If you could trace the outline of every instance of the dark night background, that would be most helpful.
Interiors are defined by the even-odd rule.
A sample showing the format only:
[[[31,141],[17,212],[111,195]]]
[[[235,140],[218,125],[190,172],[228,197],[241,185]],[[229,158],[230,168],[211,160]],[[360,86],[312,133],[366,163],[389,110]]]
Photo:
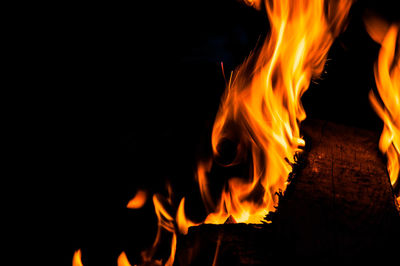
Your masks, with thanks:
[[[63,252],[63,265],[70,265],[74,250],[82,249],[84,265],[116,265],[116,260],[121,251],[126,251],[132,264],[138,263],[139,251],[151,245],[155,236],[156,220],[150,199],[141,210],[128,210],[125,206],[139,188],[166,195],[165,185],[168,179],[175,192],[176,206],[184,195],[194,202],[197,195],[193,177],[196,161],[210,153],[210,136],[213,123],[224,88],[224,81],[219,62],[223,62],[226,74],[239,65],[254,47],[258,40],[265,36],[268,25],[266,15],[234,0],[208,1],[156,2],[136,1],[128,5],[67,5],[56,9],[54,17],[58,22],[53,31],[58,36],[52,49],[53,55],[49,67],[53,83],[53,105],[51,118],[54,123],[54,150],[58,155],[53,158],[53,197],[58,205],[54,208],[62,213],[55,237],[63,240],[67,246]],[[362,14],[368,7],[389,20],[397,20],[394,5],[389,1],[357,1],[352,8],[347,29],[335,42],[330,50],[324,75],[313,83],[302,99],[308,116],[379,131],[383,125],[370,106],[367,93],[375,86],[373,67],[379,48],[368,36],[362,22]],[[195,204],[197,213],[204,214],[204,210]]]

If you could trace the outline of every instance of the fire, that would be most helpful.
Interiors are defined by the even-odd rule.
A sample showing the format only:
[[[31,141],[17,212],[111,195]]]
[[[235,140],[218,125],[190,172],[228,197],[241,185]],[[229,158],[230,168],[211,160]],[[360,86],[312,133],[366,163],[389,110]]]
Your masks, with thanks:
[[[375,79],[380,99],[371,91],[369,97],[372,105],[376,112],[385,124],[380,138],[379,145],[380,150],[387,156],[387,167],[391,183],[395,189],[399,184],[400,160],[400,62],[399,58],[400,46],[400,25],[389,25],[375,18],[366,21],[366,27],[372,38],[381,44],[378,59],[374,68]],[[400,194],[396,199],[400,205]],[[396,44],[397,46],[397,57],[396,54]]]
[[[219,145],[227,139],[238,144],[236,157],[227,167],[244,161],[249,151],[251,155],[252,167],[248,179],[236,177],[229,180],[216,206],[206,219],[205,223],[222,223],[230,216],[240,223],[261,223],[265,215],[274,209],[277,204],[276,192],[285,190],[288,176],[294,163],[294,153],[300,152],[305,143],[300,134],[299,125],[306,117],[300,98],[308,88],[311,78],[316,77],[322,72],[328,51],[335,37],[342,29],[352,1],[305,1],[276,0],[274,1],[265,1],[264,5],[269,18],[271,31],[261,48],[253,52],[245,62],[235,71],[228,85],[215,121],[212,134],[212,146],[214,158],[220,156]],[[210,207],[210,198],[205,179],[206,168],[204,164],[200,164],[198,170],[199,185],[205,205]],[[259,1],[245,1],[249,4],[258,8],[262,6]]]
[[[146,191],[140,190],[139,190],[133,198],[128,202],[127,207],[127,208],[134,209],[138,209],[142,207],[146,203],[147,199],[147,195]]]
[[[117,263],[118,266],[131,266],[131,264],[129,262],[125,252],[122,252],[118,258]]]
[[[208,214],[203,223],[225,223],[229,217],[229,222],[250,223],[261,223],[267,213],[274,210],[278,200],[275,193],[286,189],[288,176],[292,169],[295,153],[300,152],[305,143],[300,134],[299,125],[307,117],[300,101],[302,96],[308,88],[311,79],[319,76],[323,69],[328,51],[335,37],[343,28],[352,0],[325,1],[321,0],[243,0],[248,4],[259,10],[265,8],[270,24],[270,33],[266,39],[231,76],[214,123],[211,142],[213,155],[209,160],[198,162],[197,180],[203,201]],[[153,195],[152,199],[158,221],[158,229],[154,243],[149,250],[142,252],[142,263],[156,265],[173,265],[176,249],[178,233],[187,234],[189,226],[197,225],[187,218],[184,210],[185,198],[181,199],[175,218],[171,213],[173,203],[171,197],[171,187],[169,187],[170,197],[165,200],[159,195]],[[221,144],[227,140],[237,144],[235,159],[223,166],[228,167],[244,163],[251,163],[250,171],[247,178],[241,177],[231,177],[216,201],[210,191],[209,173],[215,160],[221,156]],[[162,230],[171,233],[171,248],[169,257],[165,262],[161,259],[157,260],[155,255],[160,243]],[[126,207],[136,209],[145,205],[147,197],[146,191],[139,191]],[[124,252],[118,257],[118,265],[130,265]],[[76,266],[83,264],[72,264]]]
[[[81,251],[80,249],[76,251],[73,256],[72,266],[83,266],[81,259]]]
[[[171,233],[172,233],[172,237],[171,250],[170,256],[165,265],[169,266],[173,264],[175,254],[176,246],[176,232],[175,228],[174,219],[167,210],[165,206],[168,206],[166,202],[170,203],[171,199],[165,200],[159,195],[153,195],[153,202],[158,222],[158,228],[156,238],[152,246],[149,250],[142,252],[142,256],[143,262],[152,262],[157,264],[155,265],[162,265],[162,261],[153,259],[158,246],[161,240],[161,235],[163,229]]]
[[[179,205],[177,212],[176,220],[178,228],[181,234],[182,234],[186,235],[188,232],[188,228],[192,226],[199,225],[191,221],[186,217],[184,209],[185,203],[185,198],[182,198],[182,199]]]

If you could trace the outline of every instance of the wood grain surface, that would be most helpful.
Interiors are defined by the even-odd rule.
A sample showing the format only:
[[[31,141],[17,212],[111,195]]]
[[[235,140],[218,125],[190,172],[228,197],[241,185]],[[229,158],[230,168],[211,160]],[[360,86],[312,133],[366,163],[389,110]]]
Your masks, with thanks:
[[[400,216],[395,204],[393,192],[386,169],[385,159],[378,150],[379,133],[357,128],[335,124],[327,121],[312,120],[303,122],[302,128],[307,144],[303,156],[305,160],[303,168],[296,174],[280,202],[277,210],[274,214],[272,223],[261,225],[231,224],[219,225],[203,225],[190,228],[188,235],[179,237],[175,265],[269,265],[285,262],[310,262],[335,262],[348,261],[353,259],[359,262],[368,262],[373,258],[382,261],[390,261],[397,256],[400,250]]]

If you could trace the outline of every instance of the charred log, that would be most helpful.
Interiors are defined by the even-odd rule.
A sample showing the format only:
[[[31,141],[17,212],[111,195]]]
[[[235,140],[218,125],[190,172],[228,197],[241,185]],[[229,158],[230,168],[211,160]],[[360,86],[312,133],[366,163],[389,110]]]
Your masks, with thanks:
[[[400,247],[400,217],[395,205],[394,192],[390,184],[384,159],[378,149],[379,133],[322,121],[307,121],[301,126],[307,141],[306,151],[301,162],[295,167],[294,176],[285,193],[281,195],[277,211],[267,216],[273,222],[262,225],[231,224],[219,225],[203,225],[190,228],[187,236],[181,236],[178,242],[175,265],[265,265],[288,261],[297,262],[300,258],[312,257],[314,261],[339,261],[344,258],[367,262],[371,257],[379,257],[381,261],[389,261],[395,257]]]

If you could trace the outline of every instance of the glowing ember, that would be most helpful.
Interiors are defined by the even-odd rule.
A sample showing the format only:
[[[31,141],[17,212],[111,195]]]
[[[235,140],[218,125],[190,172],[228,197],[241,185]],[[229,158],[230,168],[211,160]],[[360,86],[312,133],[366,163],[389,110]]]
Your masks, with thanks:
[[[316,77],[322,72],[328,51],[335,37],[341,30],[352,2],[348,1],[303,1],[277,0],[264,3],[269,18],[271,30],[262,47],[254,52],[234,73],[227,88],[214,124],[212,135],[212,145],[214,157],[220,156],[219,145],[227,139],[237,143],[236,158],[226,167],[243,162],[247,154],[251,152],[252,167],[248,179],[236,177],[230,179],[213,211],[206,218],[205,223],[223,224],[230,215],[239,223],[261,223],[266,214],[274,209],[278,200],[275,192],[286,189],[288,175],[291,171],[295,153],[300,152],[305,143],[300,134],[299,125],[306,117],[300,98],[308,88],[311,78]],[[199,164],[198,175],[199,186],[206,206],[212,206],[206,182],[207,165]],[[246,1],[250,5],[260,7],[260,1]]]
[[[147,199],[147,195],[146,191],[140,190],[136,193],[135,197],[130,200],[127,205],[127,208],[133,209],[137,209],[141,208],[145,204]]]
[[[381,44],[381,48],[379,54],[374,70],[376,83],[380,99],[371,91],[369,96],[373,107],[384,123],[384,127],[380,138],[379,147],[382,152],[387,155],[387,166],[392,186],[395,187],[399,185],[400,159],[400,63],[399,56],[395,57],[396,49],[396,43],[398,52],[400,52],[400,42],[399,25],[388,25],[383,21],[376,18],[371,18],[366,21],[366,27],[372,38]],[[397,200],[400,204],[400,195],[398,195]]]
[[[78,250],[74,253],[72,264],[72,266],[83,266],[81,259],[81,251],[80,249]]]

